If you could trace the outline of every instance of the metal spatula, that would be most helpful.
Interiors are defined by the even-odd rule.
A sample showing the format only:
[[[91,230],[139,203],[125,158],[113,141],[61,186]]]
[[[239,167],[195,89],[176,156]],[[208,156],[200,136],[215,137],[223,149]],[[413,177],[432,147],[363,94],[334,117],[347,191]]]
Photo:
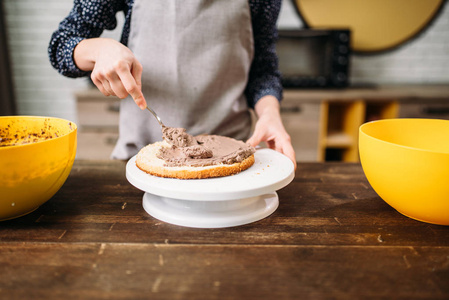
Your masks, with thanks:
[[[165,128],[166,127],[163,123],[161,119],[156,113],[156,112],[152,110],[149,106],[146,106],[146,109],[150,111],[157,120],[162,128]]]

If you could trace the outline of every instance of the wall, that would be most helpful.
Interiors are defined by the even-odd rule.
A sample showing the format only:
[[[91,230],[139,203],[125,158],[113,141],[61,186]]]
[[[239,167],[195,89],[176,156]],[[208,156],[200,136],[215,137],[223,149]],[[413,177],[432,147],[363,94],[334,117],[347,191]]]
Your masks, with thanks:
[[[75,91],[86,88],[88,83],[86,79],[69,79],[58,74],[50,65],[47,55],[47,47],[52,32],[57,28],[58,24],[68,13],[72,6],[72,0],[3,0],[5,5],[6,17],[13,67],[14,81],[19,113],[26,114],[56,116],[76,121]],[[421,36],[405,46],[392,52],[374,56],[355,56],[352,60],[352,74],[351,81],[356,84],[363,83],[449,83],[449,16],[449,4],[444,10],[436,22]],[[295,12],[290,0],[284,0],[279,23],[279,28],[294,27],[301,27],[302,23]],[[119,26],[115,31],[104,33],[109,37],[118,38],[123,18],[119,16]]]
[[[351,66],[351,84],[415,84],[438,83],[449,83],[449,6],[447,3],[443,10],[433,24],[419,36],[401,47],[392,51],[374,55],[356,55],[352,57]],[[290,0],[283,0],[283,5],[278,24],[278,28],[302,28],[303,24],[299,18]]]
[[[77,122],[75,99],[75,92],[88,86],[88,79],[84,78],[78,79],[73,79],[62,76],[50,65],[47,53],[48,44],[53,31],[57,29],[60,21],[67,16],[73,4],[73,0],[3,0],[5,5],[6,19],[13,70],[13,75],[19,114],[54,116],[71,120]],[[104,36],[119,38],[119,29],[111,33],[106,32]],[[118,19],[123,20],[122,14]],[[118,27],[122,27],[122,20]]]

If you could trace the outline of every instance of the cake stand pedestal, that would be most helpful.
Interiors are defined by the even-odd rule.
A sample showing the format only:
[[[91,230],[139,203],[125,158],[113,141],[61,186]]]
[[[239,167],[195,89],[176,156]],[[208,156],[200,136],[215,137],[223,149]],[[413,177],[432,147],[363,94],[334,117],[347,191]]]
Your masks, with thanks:
[[[270,149],[261,149],[256,151],[254,165],[248,169],[236,175],[216,178],[184,180],[180,179],[164,178],[150,175],[140,170],[135,164],[136,156],[129,160],[126,167],[126,176],[128,181],[137,188],[145,192],[143,199],[143,207],[148,214],[162,221],[181,226],[203,228],[218,228],[236,226],[251,223],[267,217],[277,209],[279,202],[276,191],[288,185],[294,179],[294,165],[286,156]]]

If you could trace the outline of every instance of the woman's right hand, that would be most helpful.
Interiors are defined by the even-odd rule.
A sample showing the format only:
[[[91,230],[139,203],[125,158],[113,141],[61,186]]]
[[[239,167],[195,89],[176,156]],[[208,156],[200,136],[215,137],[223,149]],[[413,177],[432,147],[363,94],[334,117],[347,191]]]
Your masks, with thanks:
[[[128,47],[112,39],[106,38],[94,38],[81,41],[75,48],[74,53],[74,61],[78,68],[85,71],[92,71],[91,76],[92,81],[103,94],[107,96],[113,95],[123,99],[130,95],[141,109],[146,109],[146,101],[143,95],[141,83],[142,71],[142,66]]]

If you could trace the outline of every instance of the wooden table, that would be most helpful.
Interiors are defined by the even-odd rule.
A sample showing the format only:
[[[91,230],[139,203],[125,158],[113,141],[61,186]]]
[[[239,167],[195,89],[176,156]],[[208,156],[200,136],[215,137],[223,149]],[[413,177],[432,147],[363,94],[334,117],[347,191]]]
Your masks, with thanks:
[[[76,161],[70,176],[64,186],[51,200],[29,215],[13,220],[0,223],[0,299],[235,299],[372,298],[418,298],[449,299],[449,227],[423,223],[404,217],[381,200],[368,184],[359,164],[339,163],[299,163],[296,177],[290,185],[279,191],[280,206],[273,215],[258,222],[238,227],[221,229],[196,229],[180,227],[161,222],[146,214],[141,205],[142,192],[130,185],[125,178],[125,163],[114,161]]]

